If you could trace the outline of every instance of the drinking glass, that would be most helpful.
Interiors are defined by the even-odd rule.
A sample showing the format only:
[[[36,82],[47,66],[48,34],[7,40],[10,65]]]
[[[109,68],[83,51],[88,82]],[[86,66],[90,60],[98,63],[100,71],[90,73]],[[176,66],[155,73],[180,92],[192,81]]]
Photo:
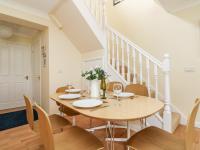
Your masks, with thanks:
[[[113,90],[114,94],[117,98],[117,100],[119,100],[119,96],[122,91],[122,85],[118,83],[117,83],[113,85]]]

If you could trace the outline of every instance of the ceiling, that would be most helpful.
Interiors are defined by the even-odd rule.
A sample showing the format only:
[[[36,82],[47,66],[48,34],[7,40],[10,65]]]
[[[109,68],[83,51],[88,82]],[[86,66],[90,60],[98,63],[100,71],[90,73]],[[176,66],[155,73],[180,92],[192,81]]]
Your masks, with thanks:
[[[183,10],[187,8],[194,7],[192,6],[200,5],[200,0],[159,0],[160,2],[163,6],[165,8],[169,11],[171,12],[175,12]]]
[[[3,25],[4,25],[12,30],[12,34],[16,36],[18,36],[26,38],[31,38],[35,36],[37,34],[38,34],[39,31],[35,29],[19,25],[11,23],[6,22],[4,21],[0,21],[0,26]]]
[[[20,6],[23,6],[28,7],[32,9],[35,9],[44,13],[47,13],[51,11],[56,5],[56,4],[60,2],[62,0],[0,0],[0,3],[5,4],[10,4],[18,6],[22,5]]]

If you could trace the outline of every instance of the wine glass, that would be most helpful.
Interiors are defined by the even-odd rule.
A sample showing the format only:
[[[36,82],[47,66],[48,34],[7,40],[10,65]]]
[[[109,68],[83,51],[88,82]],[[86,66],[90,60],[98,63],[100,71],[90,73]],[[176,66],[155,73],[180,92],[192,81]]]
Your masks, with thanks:
[[[73,88],[73,83],[72,82],[68,82],[67,87],[68,85],[68,90],[74,89]]]
[[[118,101],[120,99],[118,98],[120,94],[122,91],[122,85],[118,83],[115,83],[113,86],[113,90],[114,94],[117,98]]]

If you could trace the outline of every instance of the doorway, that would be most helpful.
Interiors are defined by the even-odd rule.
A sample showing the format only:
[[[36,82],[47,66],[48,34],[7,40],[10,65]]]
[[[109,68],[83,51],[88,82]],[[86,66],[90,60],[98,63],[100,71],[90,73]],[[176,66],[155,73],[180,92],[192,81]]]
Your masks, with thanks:
[[[39,30],[34,29],[27,27],[11,23],[0,21],[0,25],[2,24],[10,27],[12,32],[9,37],[3,38],[2,39],[0,35],[0,110],[10,109],[25,106],[23,95],[28,96],[33,102],[37,102],[41,106],[41,78],[40,80],[41,74],[41,35]]]

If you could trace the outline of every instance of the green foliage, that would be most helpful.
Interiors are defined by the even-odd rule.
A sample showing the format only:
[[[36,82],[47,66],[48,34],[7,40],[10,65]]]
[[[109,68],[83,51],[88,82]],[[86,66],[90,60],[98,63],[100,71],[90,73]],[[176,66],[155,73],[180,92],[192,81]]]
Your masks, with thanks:
[[[99,80],[106,79],[108,76],[106,72],[100,67],[97,67],[93,69],[88,71],[83,72],[81,76],[88,80],[95,80],[95,79]]]

